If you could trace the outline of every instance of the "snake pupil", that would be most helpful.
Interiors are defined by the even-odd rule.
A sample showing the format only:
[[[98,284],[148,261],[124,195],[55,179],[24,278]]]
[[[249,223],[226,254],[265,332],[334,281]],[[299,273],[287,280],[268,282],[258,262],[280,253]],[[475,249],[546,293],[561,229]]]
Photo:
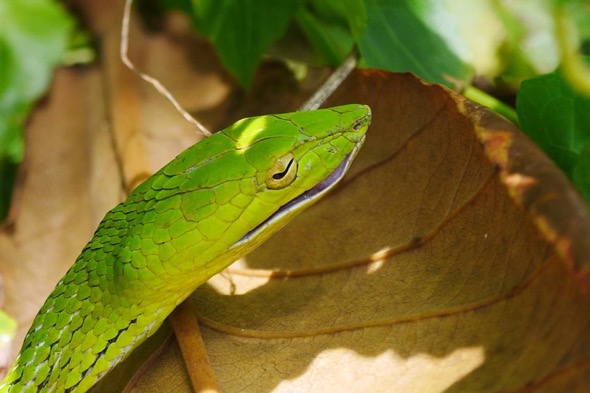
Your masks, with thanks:
[[[272,175],[272,178],[276,180],[279,180],[285,177],[285,176],[288,172],[293,162],[293,159],[291,159],[288,163],[284,171],[276,173]]]

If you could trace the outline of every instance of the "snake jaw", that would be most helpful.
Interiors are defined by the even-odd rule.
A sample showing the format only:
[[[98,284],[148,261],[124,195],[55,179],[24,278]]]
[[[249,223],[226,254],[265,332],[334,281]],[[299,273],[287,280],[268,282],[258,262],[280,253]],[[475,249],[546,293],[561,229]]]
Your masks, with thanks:
[[[336,186],[342,179],[347,172],[363,144],[365,140],[364,134],[356,144],[353,149],[342,161],[334,171],[324,179],[319,182],[312,188],[304,192],[281,207],[265,220],[258,225],[243,236],[240,240],[233,244],[230,248],[236,248],[249,242],[260,234],[266,228],[281,221],[285,223],[289,220],[282,220],[289,215],[294,215],[309,205],[314,203]]]

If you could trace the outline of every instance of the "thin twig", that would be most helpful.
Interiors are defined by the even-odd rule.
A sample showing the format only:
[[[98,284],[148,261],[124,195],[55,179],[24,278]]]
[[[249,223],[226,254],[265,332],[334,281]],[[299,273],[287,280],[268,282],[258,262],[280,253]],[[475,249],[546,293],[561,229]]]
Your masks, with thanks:
[[[314,94],[311,98],[306,101],[299,109],[299,111],[306,111],[318,109],[326,100],[342,83],[350,73],[357,65],[357,60],[356,51],[353,51],[335,71],[330,76]]]
[[[180,114],[189,122],[196,126],[201,133],[207,136],[211,136],[211,132],[185,110],[181,106],[167,89],[156,79],[138,70],[128,57],[129,26],[131,7],[133,0],[126,0],[125,5],[122,23],[120,55],[122,62],[130,69],[144,80],[150,84],[161,94],[168,99]]]

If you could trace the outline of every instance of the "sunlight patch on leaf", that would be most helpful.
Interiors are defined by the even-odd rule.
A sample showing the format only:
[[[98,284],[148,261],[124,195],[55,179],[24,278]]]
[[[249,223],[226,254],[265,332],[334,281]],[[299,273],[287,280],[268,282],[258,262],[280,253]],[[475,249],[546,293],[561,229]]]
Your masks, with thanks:
[[[445,356],[440,358],[420,353],[412,355],[408,358],[396,354],[389,350],[375,356],[362,357],[355,351],[343,348],[325,350],[317,355],[306,372],[294,379],[282,381],[277,387],[275,392],[289,392],[306,390],[317,391],[331,391],[335,390],[357,392],[374,390],[375,386],[388,387],[389,391],[404,392],[420,392],[424,393],[444,391],[484,363],[485,353],[482,347],[470,347],[457,349]],[[376,373],[375,370],[384,370],[389,369],[390,373]]]

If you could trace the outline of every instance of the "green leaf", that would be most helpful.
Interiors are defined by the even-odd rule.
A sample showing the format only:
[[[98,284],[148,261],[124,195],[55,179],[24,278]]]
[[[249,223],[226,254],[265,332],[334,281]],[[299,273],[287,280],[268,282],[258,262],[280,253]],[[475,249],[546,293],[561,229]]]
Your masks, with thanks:
[[[192,0],[159,0],[159,2],[155,2],[156,6],[161,5],[165,9],[175,9],[184,12],[189,15],[192,15]],[[145,7],[145,6],[150,4],[146,2],[138,3],[139,8]],[[156,11],[161,12],[158,8]]]
[[[580,155],[577,163],[573,170],[572,179],[574,183],[579,190],[586,201],[590,202],[590,143],[588,143],[582,151]]]
[[[432,0],[397,1],[385,0],[366,0],[368,22],[366,28],[360,36],[359,45],[364,65],[396,72],[413,72],[427,81],[441,83],[452,87],[459,82],[466,82],[472,77],[472,68],[460,59],[465,55],[466,49],[454,27],[452,19],[443,2]]]
[[[517,97],[517,110],[521,127],[570,178],[590,202],[590,155],[590,98],[579,95],[565,80],[560,71],[524,81]]]
[[[58,3],[52,0],[0,1],[0,166],[3,186],[0,195],[0,220],[3,218],[10,194],[8,184],[13,176],[14,164],[22,160],[23,152],[22,127],[33,103],[46,89],[54,66],[58,64],[66,48],[69,34],[73,26],[73,22],[71,18]]]
[[[193,0],[193,10],[198,29],[211,40],[217,49],[221,59],[224,64],[243,86],[247,87],[251,85],[253,75],[264,53],[274,41],[283,35],[287,28],[290,21],[296,10],[300,0],[228,0],[224,1],[214,0]]]
[[[0,352],[4,353],[9,350],[9,344],[15,336],[17,325],[17,321],[4,312],[0,310]]]
[[[356,40],[366,26],[367,20],[366,9],[363,0],[344,0],[336,2],[327,2],[323,0],[309,0],[304,6],[300,7],[296,15],[296,19],[302,31],[318,53],[322,55],[329,64],[338,66],[351,52]]]
[[[0,354],[2,358],[1,362],[5,368],[7,365],[8,355],[11,350],[11,345],[13,341],[16,334],[17,326],[17,321],[0,309]]]
[[[2,60],[2,75],[1,80],[10,83],[0,86],[0,103],[6,104],[16,97],[21,97],[28,100],[37,98],[46,88],[53,67],[58,64],[66,48],[68,36],[73,26],[73,22],[69,16],[57,2],[50,0],[20,0],[0,2],[0,36],[4,43],[4,54],[8,56]]]

